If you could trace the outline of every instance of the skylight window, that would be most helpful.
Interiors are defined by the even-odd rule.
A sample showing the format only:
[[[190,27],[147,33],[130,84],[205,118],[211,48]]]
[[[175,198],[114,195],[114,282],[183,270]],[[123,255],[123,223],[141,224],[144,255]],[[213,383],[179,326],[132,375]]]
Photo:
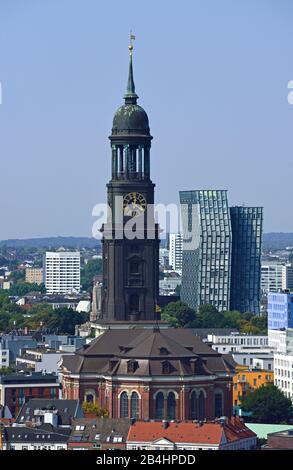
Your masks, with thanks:
[[[76,425],[75,430],[79,431],[83,431],[85,429],[85,425]]]

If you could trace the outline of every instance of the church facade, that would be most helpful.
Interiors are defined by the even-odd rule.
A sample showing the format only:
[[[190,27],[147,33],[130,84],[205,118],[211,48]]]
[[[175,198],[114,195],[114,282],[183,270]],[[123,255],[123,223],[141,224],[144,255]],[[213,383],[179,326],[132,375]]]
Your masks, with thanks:
[[[154,327],[154,329],[142,329],[108,330],[88,346],[78,351],[74,356],[64,355],[61,370],[64,398],[92,402],[107,409],[110,417],[115,418],[186,420],[209,420],[223,416],[231,416],[232,404],[232,387],[233,365],[229,359],[213,350],[188,329],[169,329],[164,330]]]

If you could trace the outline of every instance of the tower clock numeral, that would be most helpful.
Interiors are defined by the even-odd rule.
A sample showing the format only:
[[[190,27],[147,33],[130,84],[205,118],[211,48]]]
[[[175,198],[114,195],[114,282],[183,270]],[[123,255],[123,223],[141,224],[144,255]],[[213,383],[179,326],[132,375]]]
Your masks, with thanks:
[[[140,215],[144,212],[147,206],[147,203],[145,198],[142,194],[135,192],[129,192],[124,198],[123,203],[124,215],[128,216],[133,217]]]

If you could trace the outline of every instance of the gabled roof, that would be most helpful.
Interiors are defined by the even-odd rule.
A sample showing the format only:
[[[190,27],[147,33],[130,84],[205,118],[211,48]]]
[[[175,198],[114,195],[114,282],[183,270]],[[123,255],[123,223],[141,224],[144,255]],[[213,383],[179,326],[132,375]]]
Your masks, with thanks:
[[[70,438],[70,442],[85,442],[100,443],[113,442],[114,437],[123,439],[119,442],[125,444],[130,425],[130,420],[125,418],[116,419],[108,418],[96,418],[92,419],[86,418],[82,418],[73,420]]]
[[[163,438],[174,444],[179,443],[189,443],[207,445],[220,445],[223,433],[223,429],[219,423],[206,423],[202,425],[191,422],[182,422],[178,423],[172,422],[168,423],[166,429],[163,422],[147,422],[139,421],[130,427],[127,440],[129,443],[134,442],[149,442],[153,443]]]
[[[256,438],[256,434],[249,430],[239,418],[233,417],[230,420],[226,419],[224,423],[217,422],[197,423],[192,421],[163,423],[164,422],[149,422],[137,421],[130,427],[127,440],[130,443],[143,442],[154,443],[161,439],[165,439],[172,443],[176,444],[180,443],[219,446],[224,443],[231,443],[243,439],[252,438]]]
[[[21,426],[15,427],[6,427],[4,431],[4,438],[6,442],[13,443],[37,443],[41,444],[60,443],[66,443],[69,438],[70,428],[55,428],[48,424],[37,427],[25,427]]]
[[[83,412],[78,400],[56,399],[31,399],[24,404],[20,410],[16,420],[18,424],[35,421],[37,416],[34,414],[39,410],[43,412],[47,411],[56,413],[58,417],[58,426],[69,426],[71,423],[73,418],[79,417],[81,414],[83,417]]]

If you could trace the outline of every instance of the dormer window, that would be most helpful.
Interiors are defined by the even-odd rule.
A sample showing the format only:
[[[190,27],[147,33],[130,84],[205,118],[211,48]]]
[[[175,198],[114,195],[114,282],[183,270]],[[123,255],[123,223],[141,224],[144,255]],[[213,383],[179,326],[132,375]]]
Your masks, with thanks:
[[[169,362],[168,361],[164,361],[162,364],[162,373],[165,374],[169,374],[171,370],[171,366]]]
[[[168,349],[164,347],[162,347],[158,350],[160,351],[160,355],[168,355],[169,353]]]
[[[127,372],[130,373],[134,373],[138,367],[138,362],[133,360],[131,360],[127,362]]]

